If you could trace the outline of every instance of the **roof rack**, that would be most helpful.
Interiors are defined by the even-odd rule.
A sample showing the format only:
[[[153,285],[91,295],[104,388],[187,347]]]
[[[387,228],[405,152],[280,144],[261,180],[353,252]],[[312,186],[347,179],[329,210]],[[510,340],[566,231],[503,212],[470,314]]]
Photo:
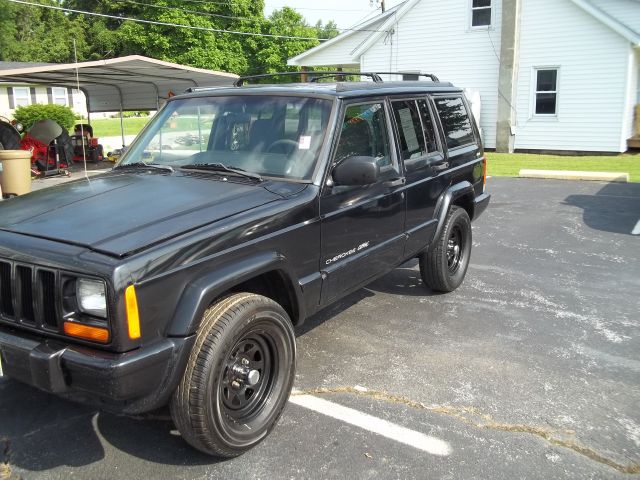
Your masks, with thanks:
[[[239,87],[243,86],[246,80],[255,79],[266,78],[278,76],[299,76],[306,75],[315,77],[310,81],[313,82],[318,78],[341,76],[350,76],[354,75],[370,77],[373,82],[379,83],[383,82],[382,78],[375,72],[356,72],[334,71],[301,71],[299,72],[280,72],[247,76],[241,77],[234,82],[234,87]]]
[[[416,72],[356,72],[334,71],[302,71],[298,72],[278,72],[267,74],[263,74],[239,77],[234,83],[235,88],[243,86],[246,80],[266,78],[281,76],[301,76],[306,75],[312,77],[308,82],[315,83],[322,78],[354,76],[366,76],[371,78],[374,83],[383,83],[383,79],[379,75],[411,75],[428,78],[434,82],[439,82],[438,78],[435,74]]]
[[[428,73],[414,72],[407,71],[403,72],[375,72],[379,75],[411,75],[421,77],[425,77],[429,78],[434,82],[439,82],[439,80],[437,76],[433,74]]]

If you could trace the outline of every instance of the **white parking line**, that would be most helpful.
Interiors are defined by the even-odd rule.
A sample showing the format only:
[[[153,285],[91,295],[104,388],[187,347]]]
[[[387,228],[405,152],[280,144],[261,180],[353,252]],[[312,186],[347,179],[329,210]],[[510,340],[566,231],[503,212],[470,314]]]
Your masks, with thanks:
[[[439,439],[395,424],[359,411],[307,394],[298,394],[294,391],[289,400],[292,403],[374,433],[437,456],[449,456],[452,450],[448,442]]]
[[[640,235],[640,221],[639,219],[631,233],[633,235]]]

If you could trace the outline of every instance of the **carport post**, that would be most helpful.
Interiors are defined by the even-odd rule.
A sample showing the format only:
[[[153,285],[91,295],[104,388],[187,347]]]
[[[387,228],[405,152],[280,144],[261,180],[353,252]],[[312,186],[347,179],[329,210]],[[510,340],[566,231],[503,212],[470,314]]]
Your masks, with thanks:
[[[124,149],[125,145],[125,136],[124,132],[123,113],[122,107],[121,105],[120,112],[120,120],[121,132],[122,146]]]

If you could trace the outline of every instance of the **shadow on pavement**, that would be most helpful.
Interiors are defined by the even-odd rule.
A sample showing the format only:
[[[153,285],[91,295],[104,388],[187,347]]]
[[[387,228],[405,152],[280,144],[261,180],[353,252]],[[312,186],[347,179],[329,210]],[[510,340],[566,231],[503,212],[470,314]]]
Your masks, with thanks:
[[[609,183],[594,195],[570,195],[564,200],[564,204],[578,207],[583,209],[583,219],[585,224],[592,229],[603,231],[630,235],[636,224],[640,219],[640,183]]]
[[[137,417],[120,416],[104,412],[99,412],[88,406],[67,401],[4,377],[0,384],[0,462],[29,471],[44,471],[63,466],[80,467],[104,460],[106,454],[104,445],[112,446],[125,453],[154,463],[172,465],[209,465],[222,461],[203,454],[187,445],[177,433],[167,411],[159,411]]]

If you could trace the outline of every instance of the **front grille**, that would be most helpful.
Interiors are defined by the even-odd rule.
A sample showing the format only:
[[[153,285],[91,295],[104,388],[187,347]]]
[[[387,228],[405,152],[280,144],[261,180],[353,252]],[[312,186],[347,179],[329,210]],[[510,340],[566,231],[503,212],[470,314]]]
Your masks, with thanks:
[[[35,265],[17,264],[0,258],[0,316],[2,320],[25,325],[42,329],[59,331],[59,315],[56,307],[57,299],[57,277],[55,272]]]

